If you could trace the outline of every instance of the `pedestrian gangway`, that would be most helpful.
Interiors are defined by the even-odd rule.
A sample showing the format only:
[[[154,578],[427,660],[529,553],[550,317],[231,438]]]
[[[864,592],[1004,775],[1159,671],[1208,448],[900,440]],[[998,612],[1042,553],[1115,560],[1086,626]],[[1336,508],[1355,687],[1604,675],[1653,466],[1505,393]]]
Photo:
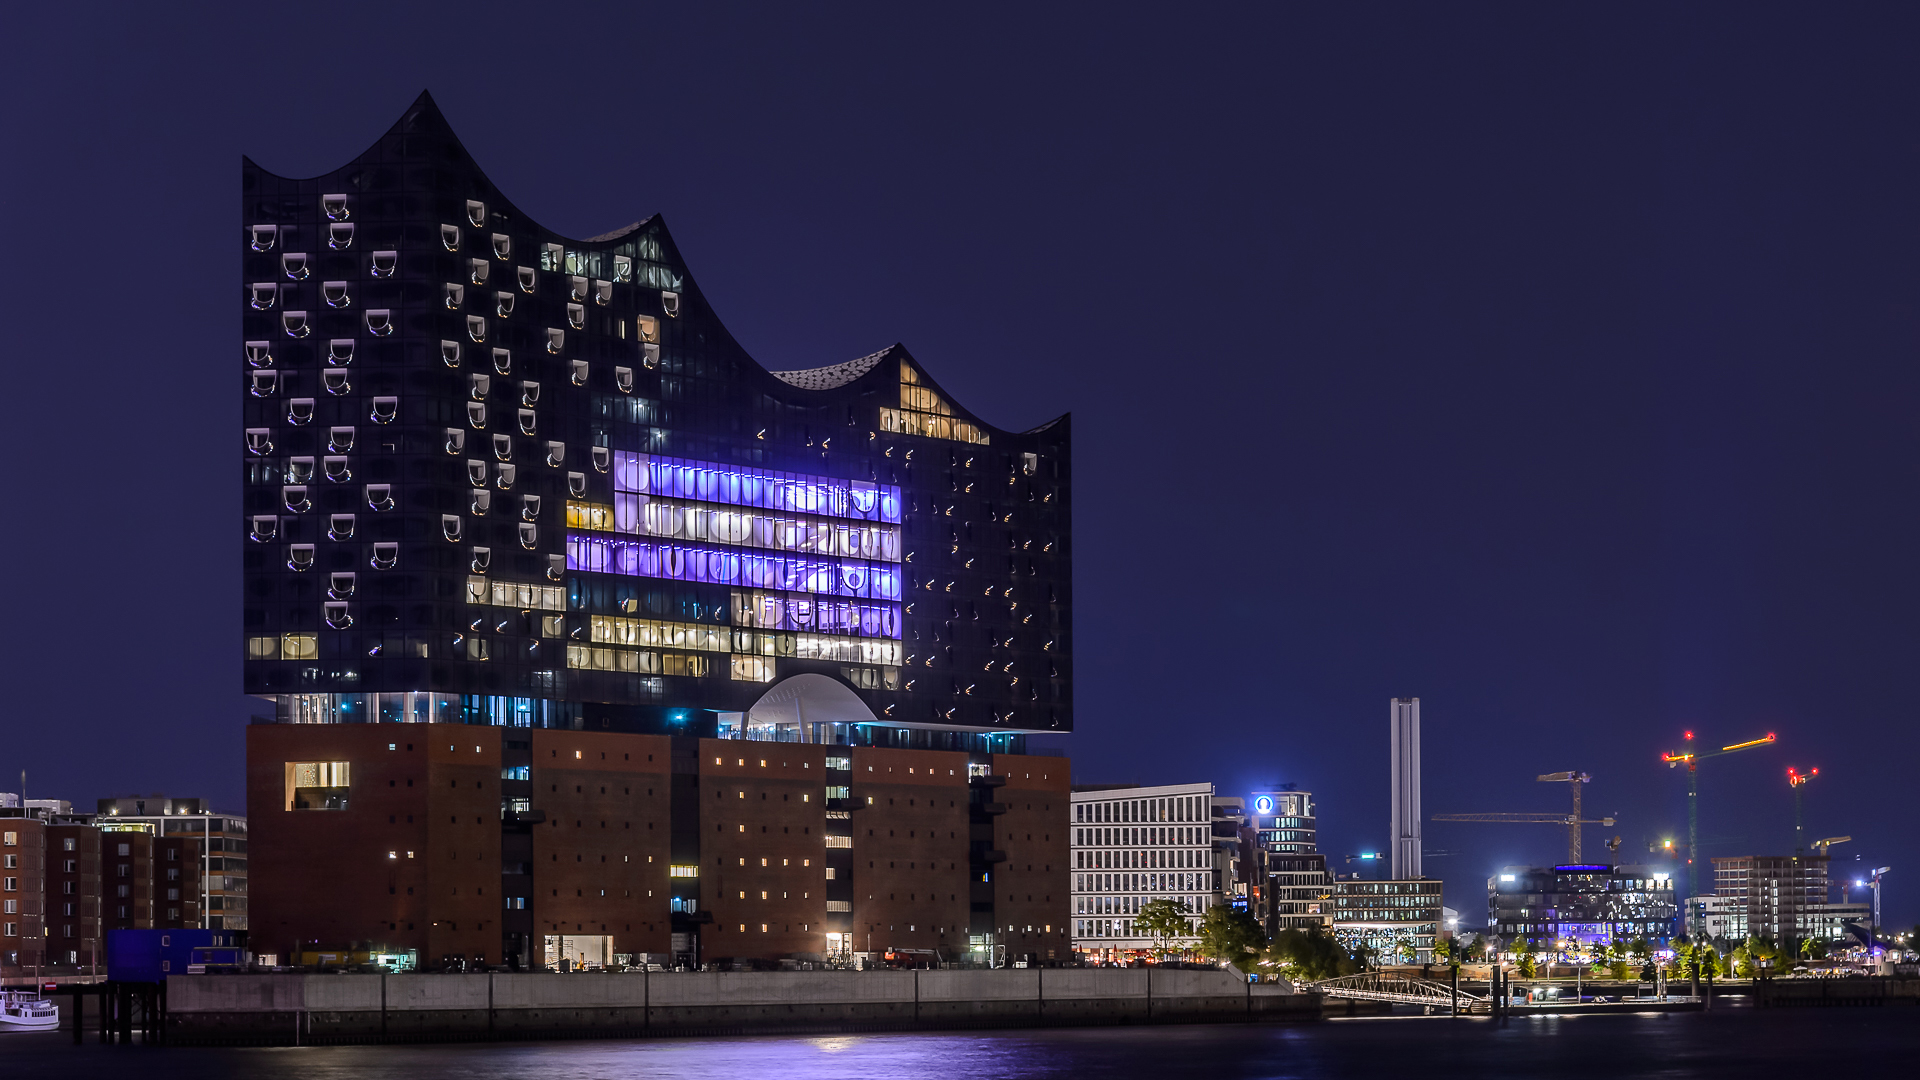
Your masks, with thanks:
[[[1453,989],[1450,984],[1432,980],[1379,972],[1369,972],[1359,974],[1299,984],[1301,989],[1334,997],[1451,1009],[1454,1003]],[[1457,998],[1462,1013],[1491,1013],[1491,996],[1473,994],[1461,989]]]

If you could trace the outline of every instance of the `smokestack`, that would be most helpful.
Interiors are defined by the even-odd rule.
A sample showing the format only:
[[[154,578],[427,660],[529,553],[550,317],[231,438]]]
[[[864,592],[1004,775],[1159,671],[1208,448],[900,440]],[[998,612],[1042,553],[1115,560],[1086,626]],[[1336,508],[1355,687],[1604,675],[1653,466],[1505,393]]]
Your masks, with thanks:
[[[1422,878],[1422,825],[1419,698],[1393,698],[1390,705],[1392,793],[1391,798],[1391,878],[1401,880]]]

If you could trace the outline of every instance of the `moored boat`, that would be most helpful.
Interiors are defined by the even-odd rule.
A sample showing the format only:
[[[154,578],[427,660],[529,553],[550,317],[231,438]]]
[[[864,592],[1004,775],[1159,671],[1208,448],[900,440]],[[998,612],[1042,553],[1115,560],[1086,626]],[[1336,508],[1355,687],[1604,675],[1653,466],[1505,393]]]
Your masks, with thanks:
[[[57,1029],[59,1022],[57,1002],[42,997],[37,990],[0,990],[0,1032],[21,1031],[48,1031]]]

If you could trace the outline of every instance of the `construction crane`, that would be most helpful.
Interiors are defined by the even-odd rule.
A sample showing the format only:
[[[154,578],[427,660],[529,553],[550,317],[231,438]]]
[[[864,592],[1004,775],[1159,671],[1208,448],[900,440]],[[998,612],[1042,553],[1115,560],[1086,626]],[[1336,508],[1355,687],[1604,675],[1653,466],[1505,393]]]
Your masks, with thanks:
[[[1851,841],[1851,836],[1838,836],[1814,841],[1811,846],[1815,854],[1821,856],[1827,856],[1832,845]]]
[[[1871,910],[1873,937],[1877,939],[1881,921],[1881,887],[1883,877],[1893,869],[1887,865],[1872,870],[1865,879],[1857,879],[1852,882],[1852,888],[1869,888],[1872,892],[1872,906]],[[1851,892],[1847,890],[1846,882],[1842,880],[1843,893],[1842,898],[1844,902],[1851,902]]]
[[[1794,797],[1795,823],[1795,847],[1796,857],[1804,854],[1803,801],[1802,789],[1819,772],[1818,768],[1813,768],[1807,773],[1800,773],[1790,766],[1787,771],[1788,781]]]
[[[1581,826],[1585,824],[1601,824],[1609,828],[1615,824],[1615,818],[1585,819],[1581,818],[1581,786],[1591,780],[1590,774],[1563,772],[1537,776],[1537,782],[1568,783],[1572,793],[1573,809],[1572,814],[1534,813],[1433,814],[1431,821],[1442,821],[1490,823],[1522,823],[1566,825],[1569,831],[1569,864],[1580,864],[1582,851]]]
[[[1699,895],[1698,884],[1698,817],[1697,813],[1698,793],[1697,765],[1699,761],[1745,750],[1773,744],[1777,737],[1773,732],[1762,737],[1704,752],[1695,750],[1693,745],[1694,733],[1688,730],[1684,735],[1685,747],[1681,751],[1664,754],[1662,759],[1672,768],[1684,763],[1687,767],[1689,782],[1689,839],[1687,857],[1689,872],[1689,898]]]

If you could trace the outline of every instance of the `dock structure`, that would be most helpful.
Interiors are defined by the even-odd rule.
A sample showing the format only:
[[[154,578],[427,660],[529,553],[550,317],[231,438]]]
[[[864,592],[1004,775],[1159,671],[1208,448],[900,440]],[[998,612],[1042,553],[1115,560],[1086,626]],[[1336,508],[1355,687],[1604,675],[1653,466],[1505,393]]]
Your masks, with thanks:
[[[1319,995],[1299,994],[1287,983],[1254,983],[1234,970],[1033,969],[941,969],[868,972],[747,972],[587,974],[254,974],[175,977],[169,981],[165,1039],[172,1044],[269,1045],[752,1034],[970,1028],[1314,1020],[1321,1016]]]

